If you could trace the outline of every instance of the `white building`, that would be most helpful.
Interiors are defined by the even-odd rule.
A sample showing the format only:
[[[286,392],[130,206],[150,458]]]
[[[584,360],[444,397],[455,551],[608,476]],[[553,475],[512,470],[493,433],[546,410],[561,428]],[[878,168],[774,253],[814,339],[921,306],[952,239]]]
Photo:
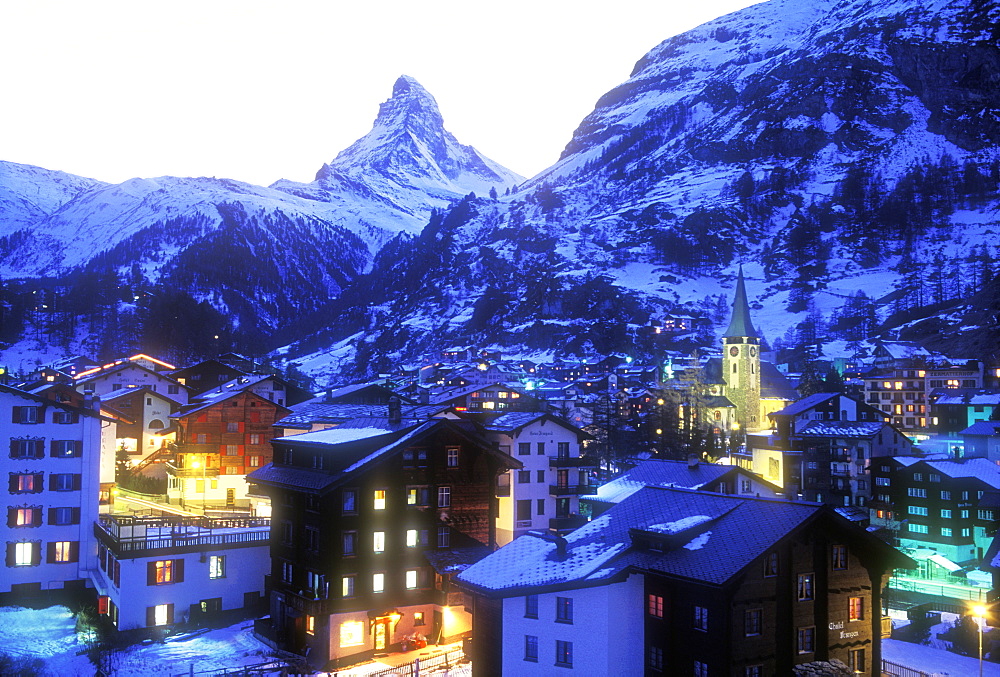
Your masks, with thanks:
[[[188,404],[188,390],[176,380],[168,375],[154,370],[153,366],[162,365],[173,370],[173,366],[143,355],[137,355],[125,360],[121,360],[98,368],[82,372],[76,377],[75,386],[78,391],[104,396],[118,390],[148,387],[153,391],[165,394],[175,401],[184,404]]]
[[[515,458],[523,464],[523,469],[509,471],[499,478],[499,513],[496,524],[497,544],[503,545],[531,530],[569,531],[587,522],[579,513],[579,496],[593,491],[589,478],[590,470],[597,465],[581,458],[581,442],[588,436],[582,430],[551,414],[535,412],[512,412],[495,418],[485,426],[487,437],[499,446],[501,451]]]
[[[116,448],[127,450],[132,460],[137,462],[143,460],[175,439],[175,432],[164,433],[171,424],[170,415],[181,406],[180,401],[171,396],[153,390],[147,386],[139,388],[125,388],[114,391],[102,396],[102,401],[131,419],[134,423],[130,425],[119,425]]]
[[[270,570],[268,547],[270,520],[266,518],[153,517],[120,515],[104,515],[97,524],[98,564],[93,579],[100,597],[100,606],[120,631],[168,625],[235,609],[258,610],[264,598],[265,576]]]
[[[7,444],[8,489],[2,500],[6,515],[3,538],[5,545],[5,567],[0,578],[0,596],[10,593],[17,601],[49,590],[82,589],[95,566],[97,553],[92,524],[98,517],[102,496],[109,502],[113,471],[115,423],[101,416],[99,400],[95,399],[80,407],[0,385],[0,433]],[[102,479],[106,481],[102,495]]]

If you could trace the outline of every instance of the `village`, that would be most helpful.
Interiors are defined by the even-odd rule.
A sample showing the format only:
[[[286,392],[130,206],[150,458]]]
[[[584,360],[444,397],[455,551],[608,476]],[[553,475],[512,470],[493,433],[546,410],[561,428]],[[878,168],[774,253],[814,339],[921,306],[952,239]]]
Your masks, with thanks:
[[[102,631],[136,643],[246,619],[254,637],[300,671],[338,671],[395,657],[395,666],[442,653],[449,663],[471,661],[475,675],[548,674],[556,667],[596,674],[792,674],[804,666],[843,665],[850,673],[879,675],[891,662],[882,650],[897,617],[924,628],[944,613],[977,618],[982,655],[990,655],[1000,568],[1000,365],[936,355],[901,343],[877,343],[868,356],[830,359],[826,379],[810,378],[769,361],[740,277],[718,355],[674,357],[654,365],[618,355],[566,364],[505,359],[501,352],[460,347],[370,381],[312,391],[242,355],[228,354],[183,367],[143,353],[100,364],[77,357],[25,374],[4,373],[0,391],[4,437],[9,437],[6,557],[0,600],[4,606],[94,605]],[[697,318],[669,317],[655,326],[656,333],[690,331]]]

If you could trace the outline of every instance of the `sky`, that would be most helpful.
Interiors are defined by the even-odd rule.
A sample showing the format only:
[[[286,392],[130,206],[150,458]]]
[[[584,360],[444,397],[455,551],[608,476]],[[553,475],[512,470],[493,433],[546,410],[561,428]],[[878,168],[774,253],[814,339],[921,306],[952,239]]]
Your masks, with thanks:
[[[0,57],[4,104],[0,109],[0,159],[117,183],[133,177],[217,176],[266,186],[281,178],[311,182],[320,166],[370,130],[380,103],[387,99],[399,74],[414,76],[437,100],[447,128],[463,143],[528,178],[555,162],[577,126],[602,94],[627,79],[635,62],[662,40],[760,0],[509,0],[499,3],[446,0],[355,2],[343,0],[179,0],[156,2],[149,0],[0,0]]]

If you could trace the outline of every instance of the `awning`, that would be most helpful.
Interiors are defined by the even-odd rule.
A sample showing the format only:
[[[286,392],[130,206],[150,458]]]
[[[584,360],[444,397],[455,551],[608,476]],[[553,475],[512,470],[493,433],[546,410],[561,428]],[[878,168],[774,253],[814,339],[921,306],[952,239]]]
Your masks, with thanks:
[[[952,573],[962,569],[961,567],[945,557],[939,554],[932,554],[927,559],[931,561]]]

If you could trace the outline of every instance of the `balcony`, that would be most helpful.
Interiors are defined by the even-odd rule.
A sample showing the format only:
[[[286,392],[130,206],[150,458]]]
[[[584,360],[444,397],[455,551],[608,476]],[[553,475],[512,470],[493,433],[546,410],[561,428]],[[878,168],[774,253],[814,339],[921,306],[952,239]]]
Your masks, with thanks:
[[[180,467],[168,462],[164,464],[169,475],[181,478],[193,478],[198,479],[219,477],[219,467],[201,468]]]
[[[583,516],[575,514],[571,514],[563,517],[549,518],[549,529],[558,532],[566,532],[574,530],[582,526],[588,522],[587,518]]]
[[[582,457],[549,457],[549,468],[575,468],[598,467],[598,462]]]
[[[573,485],[565,485],[557,484],[549,486],[549,496],[572,496],[590,494],[597,488],[591,484]]]
[[[152,517],[104,514],[94,526],[95,535],[117,556],[129,558],[145,556],[160,551],[196,551],[206,546],[221,547],[248,543],[267,545],[270,533],[270,518]]]

